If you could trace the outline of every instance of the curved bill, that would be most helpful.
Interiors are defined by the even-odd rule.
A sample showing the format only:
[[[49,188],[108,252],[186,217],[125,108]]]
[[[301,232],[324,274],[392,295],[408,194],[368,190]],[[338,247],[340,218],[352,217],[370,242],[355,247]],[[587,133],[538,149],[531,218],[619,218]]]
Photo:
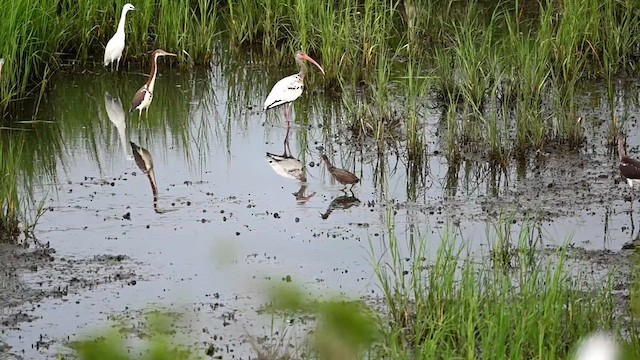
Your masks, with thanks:
[[[310,62],[320,69],[324,76],[325,72],[324,69],[313,59],[306,54],[302,54],[302,58]]]

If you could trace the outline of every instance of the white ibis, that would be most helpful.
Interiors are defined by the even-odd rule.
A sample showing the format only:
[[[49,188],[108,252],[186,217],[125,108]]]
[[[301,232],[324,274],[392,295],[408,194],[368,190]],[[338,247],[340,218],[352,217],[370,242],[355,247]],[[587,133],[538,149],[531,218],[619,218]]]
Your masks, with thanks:
[[[113,63],[113,61],[116,61],[116,71],[119,67],[119,62],[122,56],[123,51],[125,46],[125,23],[126,15],[128,11],[135,10],[135,8],[132,4],[128,3],[124,5],[122,11],[121,16],[116,33],[113,36],[109,41],[105,49],[104,60],[104,66],[107,66]]]
[[[5,62],[4,58],[0,58],[0,80],[2,76],[2,70]]]
[[[156,49],[152,54],[152,69],[148,79],[147,83],[142,86],[137,92],[134,97],[129,111],[132,112],[138,110],[141,117],[142,110],[146,110],[148,115],[148,109],[152,101],[157,71],[157,58],[161,56],[177,56],[177,54],[169,53],[161,49]]]
[[[295,60],[298,65],[300,70],[299,73],[283,78],[276,83],[267,97],[264,104],[263,110],[267,110],[285,104],[285,116],[288,126],[290,123],[290,116],[293,101],[300,97],[304,89],[304,78],[307,72],[307,67],[303,60],[306,60],[317,66],[324,75],[325,73],[324,69],[313,59],[306,54],[300,51],[295,54]]]
[[[333,165],[325,154],[322,154],[322,158],[326,164],[328,170],[331,175],[334,179],[346,187],[343,188],[344,191],[346,189],[347,185],[351,185],[351,188],[360,181],[358,177],[352,173],[344,169],[338,168]]]
[[[618,142],[619,165],[618,167],[621,174],[627,181],[627,182],[631,188],[632,197],[631,200],[632,207],[635,199],[635,192],[638,187],[640,187],[640,161],[633,159],[626,155],[625,148],[625,142],[626,142],[624,134],[620,133],[617,138]]]

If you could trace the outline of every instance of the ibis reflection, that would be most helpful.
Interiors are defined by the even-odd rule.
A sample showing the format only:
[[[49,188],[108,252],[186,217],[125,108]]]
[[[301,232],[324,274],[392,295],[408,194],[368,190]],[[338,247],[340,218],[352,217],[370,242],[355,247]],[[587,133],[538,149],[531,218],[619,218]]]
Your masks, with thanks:
[[[157,184],[153,167],[153,161],[150,153],[146,149],[141,147],[137,145],[133,142],[130,142],[134,158],[137,165],[140,169],[147,177],[149,181],[151,188],[153,196],[153,205],[155,213],[163,213],[163,210],[159,209],[158,204],[158,191]]]
[[[291,155],[291,151],[289,145],[290,128],[287,129],[283,145],[283,155],[278,155],[273,153],[267,152],[265,158],[274,171],[279,175],[289,179],[300,181],[300,189],[293,194],[297,201],[301,202],[305,202],[312,198],[315,194],[315,192],[308,195],[305,194],[307,187],[306,171],[302,162]]]

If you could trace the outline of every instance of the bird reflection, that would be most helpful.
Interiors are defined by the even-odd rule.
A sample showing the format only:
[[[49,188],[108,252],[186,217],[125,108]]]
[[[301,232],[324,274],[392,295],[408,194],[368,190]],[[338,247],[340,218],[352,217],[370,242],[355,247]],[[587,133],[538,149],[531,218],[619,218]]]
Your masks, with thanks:
[[[108,118],[113,123],[116,128],[118,133],[121,146],[125,155],[126,159],[131,160],[134,158],[127,152],[126,138],[126,124],[125,120],[126,114],[124,110],[120,99],[112,96],[108,93],[105,93],[105,107]]]
[[[298,202],[305,202],[312,198],[316,193],[314,192],[308,195],[305,194],[307,187],[306,171],[302,162],[291,155],[291,151],[289,145],[290,128],[287,128],[283,146],[284,148],[282,156],[273,153],[267,152],[265,158],[274,171],[279,175],[289,179],[300,181],[300,189],[293,194]]]
[[[156,180],[154,171],[153,167],[153,163],[151,155],[145,148],[140,147],[133,142],[130,142],[134,158],[137,165],[144,174],[146,174],[152,189],[153,197],[153,201],[154,211],[157,213],[163,213],[164,211],[158,208],[158,193]]]
[[[327,219],[334,210],[339,209],[346,210],[354,206],[358,206],[361,203],[359,199],[354,196],[353,192],[349,195],[345,195],[339,196],[333,199],[329,205],[325,213],[321,213],[321,219]]]

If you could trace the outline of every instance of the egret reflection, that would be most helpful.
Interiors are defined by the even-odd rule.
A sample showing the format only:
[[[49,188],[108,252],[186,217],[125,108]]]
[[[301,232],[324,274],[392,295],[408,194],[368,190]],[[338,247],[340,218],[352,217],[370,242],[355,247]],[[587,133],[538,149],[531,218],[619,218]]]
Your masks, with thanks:
[[[284,149],[282,155],[267,152],[265,158],[274,171],[279,175],[286,178],[299,181],[300,183],[300,189],[293,194],[297,201],[305,202],[312,198],[316,193],[314,192],[308,195],[305,194],[307,187],[306,171],[302,162],[291,155],[291,151],[289,145],[290,128],[287,129],[283,145]]]
[[[120,98],[113,97],[109,93],[105,93],[105,107],[107,115],[109,119],[117,129],[118,134],[122,149],[127,160],[133,160],[133,156],[129,153],[127,149],[126,130],[126,114],[123,108]]]
[[[151,188],[153,196],[153,205],[155,213],[163,213],[166,212],[158,208],[158,190],[153,165],[153,161],[151,155],[148,150],[137,145],[133,142],[130,142],[134,158],[137,165],[140,169],[147,177],[149,181]]]
[[[355,206],[359,206],[361,202],[359,199],[354,196],[353,192],[350,192],[350,195],[345,195],[339,196],[333,199],[329,205],[325,213],[321,213],[321,219],[327,219],[334,210],[346,210],[350,208]]]

